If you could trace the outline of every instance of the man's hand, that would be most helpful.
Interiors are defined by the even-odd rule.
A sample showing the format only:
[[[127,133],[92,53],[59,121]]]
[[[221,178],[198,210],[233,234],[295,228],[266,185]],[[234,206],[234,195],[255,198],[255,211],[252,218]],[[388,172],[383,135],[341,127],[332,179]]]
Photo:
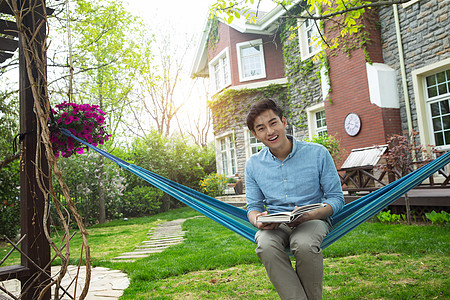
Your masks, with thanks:
[[[258,217],[263,215],[267,215],[268,213],[267,211],[263,212],[255,211],[251,211],[248,216],[249,218],[250,223],[256,227],[261,230],[271,230],[278,229],[278,228],[280,225],[280,223],[267,223],[257,222]]]
[[[312,211],[306,212],[303,214],[298,218],[292,222],[286,224],[290,227],[295,227],[306,221],[317,219],[321,219],[324,220],[333,214],[333,211],[330,205],[326,206]],[[296,206],[294,209],[298,208]]]

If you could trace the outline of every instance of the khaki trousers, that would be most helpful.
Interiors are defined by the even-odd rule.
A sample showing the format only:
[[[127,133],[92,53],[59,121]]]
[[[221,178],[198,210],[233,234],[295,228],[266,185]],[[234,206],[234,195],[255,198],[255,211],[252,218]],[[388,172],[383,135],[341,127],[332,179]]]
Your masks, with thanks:
[[[295,228],[291,228],[284,224],[280,226],[277,230],[259,230],[254,237],[257,243],[256,253],[265,267],[270,280],[278,293],[281,299],[306,299],[311,300],[318,299],[322,299],[323,259],[322,251],[320,245],[325,236],[331,231],[331,227],[328,221],[320,220],[312,220],[301,224]],[[284,249],[289,246],[292,253],[296,261],[294,271],[289,255]]]

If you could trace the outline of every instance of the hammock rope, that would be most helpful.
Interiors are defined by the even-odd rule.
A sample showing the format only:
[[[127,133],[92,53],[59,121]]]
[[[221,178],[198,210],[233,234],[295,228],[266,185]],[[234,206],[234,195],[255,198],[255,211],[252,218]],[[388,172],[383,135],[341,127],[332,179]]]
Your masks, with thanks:
[[[235,232],[253,242],[255,242],[254,237],[258,229],[249,223],[245,210],[223,202],[194,190],[140,167],[125,161],[78,138],[69,131],[65,129],[61,128],[61,132],[70,137],[71,137],[114,162],[121,167],[138,176],[152,185],[227,228]],[[326,236],[321,245],[323,249],[327,247],[340,238],[370,218],[374,216],[387,206],[412,189],[443,167],[450,163],[450,152],[447,152],[424,166],[405,176],[369,194],[351,202],[345,205],[341,211],[332,217],[332,222],[334,229]]]

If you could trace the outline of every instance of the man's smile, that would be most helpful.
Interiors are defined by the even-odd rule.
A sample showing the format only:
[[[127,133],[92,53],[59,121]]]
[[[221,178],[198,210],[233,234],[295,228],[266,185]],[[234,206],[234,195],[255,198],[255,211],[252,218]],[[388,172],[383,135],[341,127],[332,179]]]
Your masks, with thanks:
[[[278,135],[276,135],[268,139],[270,142],[273,142],[277,140],[278,139]]]

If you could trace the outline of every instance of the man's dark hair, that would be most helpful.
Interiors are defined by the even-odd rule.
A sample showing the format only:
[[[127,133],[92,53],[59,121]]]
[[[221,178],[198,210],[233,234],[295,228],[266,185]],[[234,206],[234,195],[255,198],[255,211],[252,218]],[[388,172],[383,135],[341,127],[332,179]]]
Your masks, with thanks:
[[[277,105],[273,100],[269,99],[262,99],[253,104],[250,108],[247,115],[246,122],[247,120],[247,125],[250,131],[254,131],[254,124],[255,120],[259,115],[267,110],[271,109],[275,114],[279,116],[280,120],[282,119],[283,113],[281,108],[277,106]]]

